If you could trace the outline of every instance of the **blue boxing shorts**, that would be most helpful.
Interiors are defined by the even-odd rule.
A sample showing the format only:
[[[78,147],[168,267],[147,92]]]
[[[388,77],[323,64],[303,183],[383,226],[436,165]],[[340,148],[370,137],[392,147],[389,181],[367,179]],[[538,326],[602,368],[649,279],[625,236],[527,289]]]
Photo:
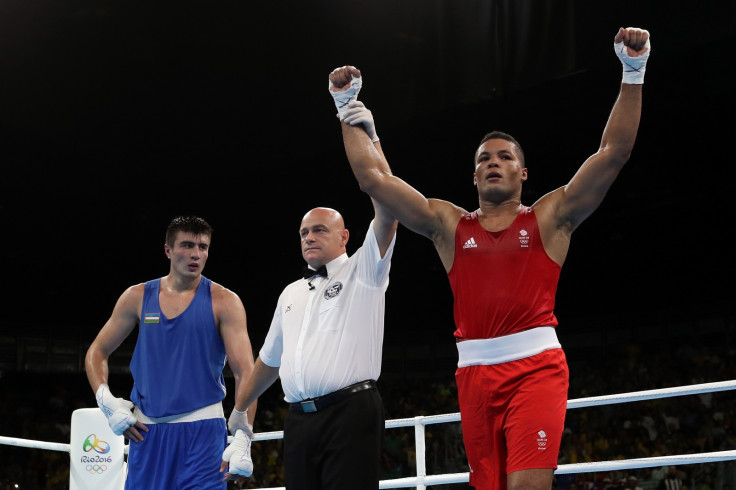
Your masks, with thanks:
[[[226,421],[223,417],[186,422],[146,424],[150,431],[141,433],[145,439],[141,443],[130,442],[125,489],[136,490],[146,489],[157,490],[164,489],[189,490],[226,490],[227,482],[222,482],[223,474],[219,472],[223,452],[227,445],[227,433]]]

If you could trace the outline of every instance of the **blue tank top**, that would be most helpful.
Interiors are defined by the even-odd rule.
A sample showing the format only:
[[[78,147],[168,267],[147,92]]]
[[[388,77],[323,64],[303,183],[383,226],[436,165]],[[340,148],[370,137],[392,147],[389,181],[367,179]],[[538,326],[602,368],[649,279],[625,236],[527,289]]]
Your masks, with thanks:
[[[203,276],[188,308],[175,318],[169,319],[162,313],[159,302],[160,278],[147,282],[145,286],[137,343],[130,363],[134,383],[130,399],[149,417],[162,417],[189,412],[223,400],[226,393],[223,371],[226,360],[224,343],[219,335],[212,306],[211,281]]]

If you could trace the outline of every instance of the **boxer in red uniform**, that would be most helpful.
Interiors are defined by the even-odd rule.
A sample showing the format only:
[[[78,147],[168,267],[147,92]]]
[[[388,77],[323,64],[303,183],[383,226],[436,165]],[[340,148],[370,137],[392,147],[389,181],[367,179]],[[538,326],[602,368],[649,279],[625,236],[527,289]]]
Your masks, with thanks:
[[[448,275],[454,298],[454,314],[459,361],[456,375],[464,441],[470,469],[470,485],[480,490],[549,490],[552,486],[566,413],[568,374],[567,362],[556,335],[557,322],[554,305],[560,271],[566,257],[573,231],[599,206],[633,149],[640,122],[644,73],[651,49],[648,31],[638,28],[620,28],[614,37],[614,49],[624,68],[620,91],[602,135],[599,148],[583,164],[567,184],[549,192],[529,207],[521,203],[522,185],[528,176],[523,149],[514,137],[496,130],[485,135],[476,151],[474,179],[479,199],[479,209],[469,212],[447,201],[426,198],[403,180],[393,176],[384,157],[370,143],[378,140],[372,113],[356,98],[362,86],[361,72],[352,66],[337,67],[329,76],[329,88],[337,108],[348,159],[361,189],[392,212],[406,228],[431,239]]]

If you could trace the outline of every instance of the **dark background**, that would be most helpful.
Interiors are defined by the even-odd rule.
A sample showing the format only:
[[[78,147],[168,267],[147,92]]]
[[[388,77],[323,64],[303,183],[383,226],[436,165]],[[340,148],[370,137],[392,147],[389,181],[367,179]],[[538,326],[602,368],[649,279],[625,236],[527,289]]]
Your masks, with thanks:
[[[634,153],[601,207],[577,230],[560,282],[557,309],[562,328],[582,317],[617,315],[634,319],[653,313],[704,309],[729,311],[734,297],[731,190],[733,185],[735,3],[729,2],[450,1],[420,0],[235,2],[51,1],[14,0],[0,3],[0,152],[3,156],[0,202],[4,228],[3,332],[43,330],[89,342],[108,317],[118,296],[130,285],[167,274],[168,264],[163,252],[164,228],[175,214],[198,214],[216,229],[205,275],[239,293],[246,306],[254,349],[261,348],[280,289],[296,278],[302,265],[297,230],[303,213],[318,204],[340,209],[351,232],[350,253],[361,243],[372,211],[368,197],[359,191],[345,158],[334,104],[327,90],[327,76],[333,68],[351,63],[363,71],[364,85],[360,97],[374,113],[377,130],[394,172],[431,197],[446,199],[472,211],[478,204],[472,181],[472,156],[482,135],[495,128],[513,133],[525,148],[530,177],[524,192],[525,205],[567,182],[586,157],[595,152],[622,76],[611,42],[620,25],[650,29],[653,49],[647,68],[642,122]],[[450,342],[453,328],[449,285],[431,243],[401,227],[398,236],[387,300],[387,332],[421,332]]]
[[[165,226],[177,214],[198,214],[216,228],[205,275],[237,292],[245,303],[254,351],[263,343],[278,295],[303,266],[297,232],[302,215],[316,205],[340,209],[351,232],[350,254],[362,243],[372,211],[368,197],[359,191],[346,160],[326,76],[336,67],[352,63],[364,72],[361,100],[374,112],[377,130],[394,172],[430,197],[446,199],[472,211],[478,205],[471,164],[480,137],[494,128],[512,133],[524,147],[530,174],[522,198],[526,205],[565,183],[596,148],[621,81],[621,65],[611,46],[620,25],[650,29],[653,51],[647,67],[642,121],[633,155],[601,206],[576,232],[561,277],[557,299],[558,331],[571,367],[571,398],[733,379],[734,271],[732,188],[734,184],[736,1],[453,0],[235,1],[7,0],[0,2],[0,210],[3,228],[0,334],[0,435],[66,442],[71,410],[95,405],[83,373],[83,354],[125,288],[169,272],[163,248]],[[456,356],[450,287],[430,241],[399,227],[388,295],[381,389],[389,418],[457,412],[452,379]],[[69,476],[66,454],[2,447],[2,460],[17,481],[46,483],[46,488],[62,488]],[[282,398],[277,383],[260,399],[256,430],[280,430]],[[111,384],[119,397],[127,394],[129,344],[111,357]],[[589,417],[599,425],[590,429],[618,440],[618,425],[598,411]],[[464,471],[462,453],[446,467],[429,466],[429,474]],[[667,455],[692,451],[690,443],[669,445]],[[666,413],[696,412],[678,400]],[[266,479],[266,468],[281,466],[257,461],[258,477]],[[597,459],[618,459],[617,454],[594,454]],[[566,422],[577,431],[575,410]],[[614,414],[628,417],[626,404]]]

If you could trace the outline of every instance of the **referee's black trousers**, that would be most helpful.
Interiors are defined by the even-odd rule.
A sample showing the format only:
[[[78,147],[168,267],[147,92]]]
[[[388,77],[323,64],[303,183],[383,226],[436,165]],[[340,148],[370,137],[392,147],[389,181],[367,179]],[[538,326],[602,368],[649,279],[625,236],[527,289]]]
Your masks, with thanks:
[[[315,412],[303,413],[288,411],[284,425],[284,443],[285,481],[287,490],[377,490],[379,485],[379,466],[385,431],[385,413],[381,397],[376,388],[355,393],[346,399]]]

